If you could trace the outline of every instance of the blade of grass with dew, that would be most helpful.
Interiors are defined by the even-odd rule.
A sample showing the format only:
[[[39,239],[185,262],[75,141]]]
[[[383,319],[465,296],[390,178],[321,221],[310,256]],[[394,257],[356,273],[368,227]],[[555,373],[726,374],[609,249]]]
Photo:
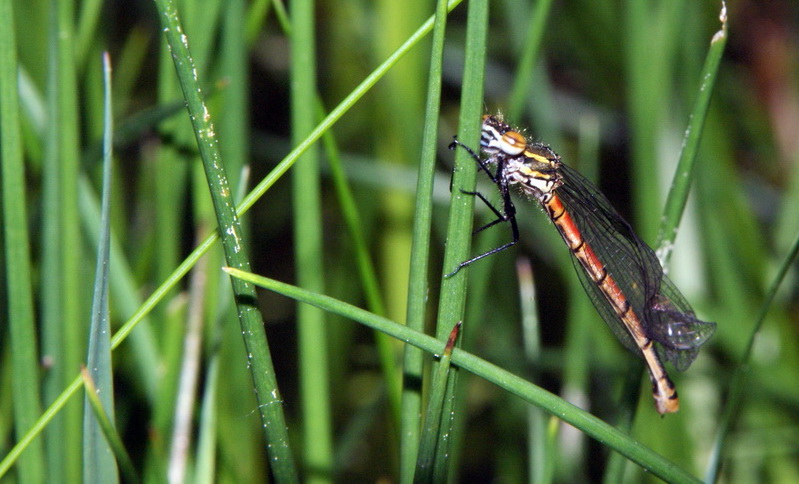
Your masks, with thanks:
[[[203,366],[203,348],[207,315],[216,314],[221,292],[208,289],[220,287],[219,272],[213,269],[224,264],[221,251],[211,251],[198,262],[189,277],[185,310],[174,332],[176,338],[174,368],[178,369],[173,388],[175,392],[174,405],[169,411],[170,423],[169,456],[167,460],[167,474],[170,481],[180,482],[195,477],[187,473],[193,469],[193,442],[200,373]],[[236,11],[235,2],[226,2],[224,11],[220,0],[204,1],[189,0],[182,3],[182,17],[186,35],[192,40],[191,53],[197,79],[204,78],[212,69],[216,76],[228,75],[222,64],[242,55],[232,51],[228,43],[217,42],[221,14]],[[244,131],[240,127],[246,124],[232,102],[229,110],[227,104],[230,92],[246,89],[246,85],[230,85],[231,79],[225,79],[229,83],[214,96],[212,88],[205,98],[205,109],[215,117],[213,128],[218,133],[220,160],[224,160],[225,175],[228,187],[238,186],[234,180],[241,172],[242,158],[229,159],[227,147],[240,141]],[[209,228],[218,224],[213,203],[213,196],[209,197],[207,178],[202,164],[192,163],[189,171],[192,203],[190,208],[194,235],[199,241]],[[184,123],[178,128],[177,136],[192,139],[189,126]],[[248,235],[240,221],[238,236],[241,241],[248,240]],[[225,134],[235,130],[236,137],[228,139]],[[215,67],[212,63],[216,55],[222,60]],[[236,306],[230,305],[225,310],[234,311]],[[218,47],[225,52],[213,54]],[[235,129],[228,129],[229,124],[235,124]]]
[[[725,446],[728,442],[728,434],[735,417],[746,387],[747,370],[756,338],[759,333],[773,301],[784,278],[799,253],[799,237],[797,237],[784,259],[767,292],[761,305],[749,338],[748,343],[740,361],[736,368],[731,380],[729,388],[729,395],[724,407],[705,478],[705,482],[717,482],[721,465],[721,456],[725,454]]]
[[[168,427],[169,437],[165,446],[167,476],[174,482],[181,482],[190,468],[196,404],[206,314],[214,314],[219,292],[209,291],[209,287],[217,287],[218,270],[209,269],[224,264],[221,251],[211,251],[200,260],[189,277],[185,311],[170,314],[166,340],[174,343],[165,345],[166,367],[171,370],[163,387],[169,395],[159,406],[163,420]],[[188,0],[181,2],[180,21],[183,31],[191,41],[191,63],[196,80],[211,78],[209,72],[222,69],[221,60],[214,66],[215,56],[227,61],[236,56],[218,40],[223,1],[217,0],[205,1]],[[194,237],[199,239],[213,226],[223,227],[216,215],[213,200],[213,187],[209,198],[209,185],[205,164],[195,163],[194,146],[197,130],[179,118],[172,133],[177,141],[193,149],[182,153],[175,153],[176,162],[188,165],[188,197],[192,202],[188,209],[194,228]],[[214,109],[215,105],[227,102],[228,92],[247,88],[241,85],[218,89],[206,80],[201,85],[209,84],[209,88],[204,96],[203,111],[213,116],[214,138],[219,140],[219,160],[223,160],[227,188],[236,185],[232,180],[240,174],[241,159],[230,159],[225,156],[228,151],[224,147],[240,140],[225,138],[227,117],[239,114],[232,109]],[[180,95],[175,90],[179,85],[168,75],[170,85],[162,91],[174,95]],[[249,240],[239,221],[236,235],[239,241]],[[226,3],[225,13],[235,9],[231,4]],[[241,123],[237,126],[237,134],[242,132]],[[222,77],[227,73],[223,71],[215,74]],[[163,66],[169,71],[173,66]],[[223,47],[227,52],[218,52]]]
[[[235,325],[229,324],[229,316],[234,305],[233,295],[229,289],[226,276],[219,271],[223,277],[216,278],[214,290],[219,301],[215,314],[209,319],[214,322],[207,336],[208,343],[204,350],[208,356],[204,362],[203,397],[199,420],[194,478],[199,484],[204,481],[209,483],[222,481],[228,476],[230,468],[238,469],[234,480],[253,482],[262,482],[268,479],[267,455],[262,451],[260,431],[251,418],[243,419],[241,415],[250,415],[257,404],[255,396],[248,392],[242,394],[240,388],[247,388],[250,383],[249,371],[241,365],[240,356],[245,346],[240,337],[240,329]],[[239,202],[247,193],[250,171],[245,168],[236,188],[235,200]]]
[[[238,218],[220,156],[217,139],[200,88],[185,36],[182,32],[176,7],[171,0],[156,0],[159,14],[173,58],[192,122],[219,224],[218,228],[228,265],[240,268],[250,268],[241,238]],[[233,290],[236,294],[240,322],[247,349],[247,359],[251,366],[254,388],[257,393],[259,405],[269,455],[275,477],[279,482],[298,482],[298,477],[290,447],[284,413],[261,316],[255,304],[257,297],[253,285],[232,280]]]
[[[689,119],[678,164],[666,202],[661,221],[657,245],[660,262],[665,268],[670,258],[680,219],[685,208],[691,183],[693,179],[692,175],[699,143],[701,139],[710,101],[727,39],[727,25],[726,6],[722,1],[722,9],[720,13],[721,28],[713,35],[701,75],[700,85],[694,107]]]
[[[242,398],[239,389],[248,386],[249,374],[240,365],[239,355],[243,350],[238,329],[227,321],[231,309],[235,307],[225,274],[217,270],[221,262],[218,256],[209,264],[207,273],[209,293],[214,295],[218,308],[205,310],[214,328],[205,332],[208,342],[203,349],[207,359],[203,363],[202,392],[202,406],[198,417],[197,444],[193,480],[222,481],[230,467],[243,471],[235,477],[241,481],[257,482],[265,480],[268,473],[267,458],[260,446],[260,429],[252,425],[251,419],[242,419],[241,415],[249,413],[257,404],[253,395]],[[221,12],[219,52],[211,52],[216,59],[212,72],[216,79],[215,85],[224,86],[217,95],[210,98],[212,113],[218,113],[216,126],[220,135],[220,147],[237,203],[247,194],[247,179],[251,170],[257,166],[257,162],[251,161],[252,152],[250,127],[253,123],[250,113],[253,104],[257,99],[249,71],[250,53],[245,30],[245,11],[248,6],[245,0],[227,1]],[[243,234],[251,241],[253,217],[241,217]],[[254,251],[253,260],[258,257]]]
[[[13,6],[11,0],[0,0],[0,18],[4,18],[5,26],[0,31],[0,118],[2,125],[0,132],[0,169],[2,173],[3,246],[5,253],[5,279],[9,344],[8,348],[12,369],[13,427],[18,440],[34,422],[41,411],[40,381],[38,363],[38,353],[32,287],[32,266],[25,186],[25,175],[20,118],[17,47],[16,43]],[[17,476],[20,481],[36,484],[44,481],[45,459],[42,442],[32,442],[18,464]]]
[[[701,482],[667,459],[589,413],[578,408],[555,395],[503,369],[456,347],[452,355],[452,363],[516,395],[581,430],[598,441],[621,453],[653,474],[669,482]],[[311,293],[295,286],[232,268],[223,269],[233,276],[243,278],[256,285],[299,301],[304,302],[386,333],[406,343],[411,344],[431,354],[435,354],[441,349],[441,340],[410,329],[405,326],[325,295]]]
[[[237,207],[238,214],[244,214],[292,166],[297,159],[365,95],[391,68],[401,58],[432,30],[433,18],[431,17],[388,58],[382,63],[330,112],[321,123],[272,170],[245,198]],[[169,293],[207,251],[212,247],[219,237],[218,230],[210,234],[175,268],[142,304],[136,312],[112,337],[112,350],[117,348],[130,334],[136,327]],[[23,450],[49,423],[61,410],[81,385],[79,375],[70,382],[0,463],[0,478],[4,475],[19,457]],[[449,12],[460,4],[462,0],[450,0],[447,7]]]
[[[406,315],[406,326],[423,333],[426,312],[430,273],[429,269],[433,202],[433,192],[440,111],[444,44],[447,18],[447,0],[437,0],[435,11],[429,70],[421,152],[417,180],[414,218],[412,235],[408,287],[408,297]],[[420,443],[422,388],[424,365],[424,353],[410,346],[405,346],[403,354],[403,370],[406,382],[418,382],[418,384],[403,384],[400,432],[400,481],[408,484],[412,478]]]
[[[467,13],[467,27],[465,45],[466,54],[461,95],[461,111],[459,119],[459,138],[474,146],[477,138],[482,112],[485,71],[486,42],[488,29],[488,1],[477,0],[469,3]],[[452,178],[452,190],[449,220],[447,230],[447,244],[444,256],[444,273],[449,273],[462,261],[469,258],[474,212],[474,196],[465,194],[463,190],[474,191],[477,167],[466,151],[461,149],[456,156],[456,163]],[[436,324],[436,337],[442,341],[446,339],[452,324],[457,321],[464,321],[468,267],[459,273],[444,279],[441,285],[441,296]],[[466,418],[448,420],[449,428],[441,428],[442,433],[447,436],[446,443],[453,447],[436,449],[442,456],[452,456],[454,449],[458,454],[450,462],[450,466],[459,459],[459,447],[453,441],[455,425],[462,429]],[[454,397],[458,382],[457,372],[446,381],[448,385],[444,411],[449,414],[457,413],[459,406]],[[442,462],[438,460],[434,476],[438,483],[446,480],[446,466],[437,465]]]
[[[101,432],[103,439],[107,444],[109,455],[119,463],[126,481],[133,483],[139,482],[138,474],[118,432],[113,422],[113,417],[108,415],[100,399],[102,393],[95,384],[89,371],[83,366],[81,373],[83,384],[86,391],[86,403],[92,419],[96,422],[97,429]],[[113,476],[103,475],[98,471],[92,471],[93,476],[106,480],[82,481],[85,482],[97,482],[110,483],[119,481],[115,464]]]
[[[138,289],[133,272],[121,246],[119,239],[112,230],[110,244],[110,264],[115,269],[109,273],[111,297],[114,301],[112,316],[123,320],[133,316],[142,303],[138,296]],[[145,395],[153,404],[158,397],[158,363],[161,359],[150,319],[143,319],[137,331],[131,335],[132,354],[136,361],[138,376]],[[100,205],[93,188],[86,176],[80,176],[79,205],[83,230],[89,240],[98,240],[100,236]]]
[[[447,442],[449,434],[445,429],[452,424],[442,424],[442,421],[450,421],[453,417],[452,413],[444,413],[446,398],[452,398],[453,393],[447,392],[451,364],[451,354],[456,342],[462,323],[458,321],[454,326],[444,348],[430,386],[430,393],[420,445],[414,478],[414,482],[422,483],[437,482],[445,482],[434,479],[437,472],[445,473],[448,457],[445,453],[449,446]]]
[[[111,71],[110,58],[107,52],[103,55],[104,91],[104,149],[100,232],[98,242],[91,323],[89,329],[87,364],[87,374],[94,384],[87,390],[84,402],[83,435],[83,482],[102,482],[111,484],[119,482],[118,468],[110,444],[106,439],[106,432],[96,418],[90,398],[95,396],[108,420],[114,420],[114,404],[113,373],[110,344],[111,334],[109,308],[110,214],[113,131],[111,101]]]
[[[200,340],[213,332],[201,328],[210,322],[226,325],[223,347],[217,353],[226,360],[221,363],[225,377],[218,384],[219,398],[228,399],[222,404],[217,404],[218,411],[227,414],[216,418],[225,423],[213,434],[222,458],[228,465],[219,467],[221,480],[227,469],[246,463],[237,479],[253,481],[268,473],[267,456],[260,445],[259,429],[250,419],[241,419],[240,415],[249,413],[257,404],[253,395],[231,399],[229,395],[249,386],[250,375],[242,371],[240,355],[246,350],[240,340],[240,332],[226,322],[227,317],[235,308],[229,293],[229,282],[224,274],[214,269],[224,264],[221,251],[210,251],[195,268],[189,279],[189,300],[202,301],[187,307],[185,335],[181,331],[177,336],[183,340],[175,345],[183,348],[180,376],[174,385],[178,389],[172,414],[174,431],[169,466],[174,475],[184,474],[194,479],[190,471],[201,463],[192,464],[194,446],[187,443],[194,433],[192,422],[196,421],[196,394],[200,357],[206,357],[205,351],[200,351]],[[243,0],[223,3],[190,1],[184,4],[186,34],[194,40],[200,36],[200,45],[192,41],[192,50],[201,78],[206,71],[216,79],[210,88],[206,99],[220,143],[220,149],[230,186],[238,188],[249,147],[249,130],[241,128],[249,126],[247,97],[251,87],[247,78],[246,55],[243,34]],[[207,191],[200,163],[192,163],[192,218],[196,236],[205,234],[203,227],[216,226],[212,204]],[[242,240],[249,240],[250,234],[245,217],[240,222]],[[238,447],[233,453],[225,451],[231,446]],[[203,389],[208,383],[203,380]]]

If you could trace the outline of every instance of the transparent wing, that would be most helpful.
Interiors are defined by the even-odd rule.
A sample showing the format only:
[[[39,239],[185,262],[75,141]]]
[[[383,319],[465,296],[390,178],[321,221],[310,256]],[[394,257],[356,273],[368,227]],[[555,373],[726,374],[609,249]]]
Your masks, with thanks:
[[[712,336],[716,327],[715,323],[702,321],[696,318],[693,312],[672,282],[664,274],[661,286],[661,290],[656,296],[649,308],[649,312],[646,317],[649,336],[660,344],[657,348],[660,357],[672,363],[680,372],[686,370],[696,357],[701,346]]]
[[[645,334],[654,341],[659,356],[673,364],[679,370],[685,370],[696,357],[699,347],[707,341],[715,330],[715,323],[709,323],[698,320],[680,292],[664,274],[654,251],[644,243],[597,189],[579,173],[563,164],[560,168],[564,183],[555,190],[580,231],[584,240],[588,244],[624,294],[632,309],[641,321]],[[640,356],[640,351],[601,289],[590,277],[574,255],[573,262],[581,282],[597,310],[619,340],[629,349]]]

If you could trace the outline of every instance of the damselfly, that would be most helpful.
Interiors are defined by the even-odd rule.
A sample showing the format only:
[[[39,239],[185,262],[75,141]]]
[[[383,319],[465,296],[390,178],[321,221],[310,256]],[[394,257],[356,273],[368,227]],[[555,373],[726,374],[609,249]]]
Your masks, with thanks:
[[[576,271],[583,286],[597,310],[619,340],[630,350],[645,360],[651,378],[656,409],[661,414],[675,412],[680,408],[677,393],[661,362],[669,361],[680,371],[687,369],[698,354],[699,347],[707,341],[715,330],[715,323],[699,321],[679,291],[666,276],[653,250],[638,237],[627,222],[614,210],[605,196],[580,174],[561,162],[560,157],[546,145],[529,141],[499,116],[485,115],[482,122],[481,150],[486,156],[482,158],[470,148],[455,140],[449,148],[460,146],[466,149],[499,189],[502,201],[502,210],[496,209],[480,192],[465,192],[479,197],[493,211],[497,218],[477,231],[502,223],[510,223],[513,239],[508,243],[461,263],[451,274],[478,260],[513,246],[519,239],[515,208],[510,196],[510,185],[516,185],[523,194],[538,201],[559,231],[570,251]]]

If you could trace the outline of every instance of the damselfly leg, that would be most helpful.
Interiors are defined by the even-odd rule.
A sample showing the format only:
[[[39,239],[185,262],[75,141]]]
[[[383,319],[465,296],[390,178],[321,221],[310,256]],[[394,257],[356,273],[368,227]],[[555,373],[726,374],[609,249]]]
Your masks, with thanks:
[[[473,235],[501,223],[510,223],[512,241],[462,262],[452,271],[443,277],[447,278],[452,277],[463,268],[474,262],[507,249],[518,243],[519,239],[519,231],[515,213],[515,207],[511,199],[508,187],[499,182],[500,175],[499,171],[500,167],[497,168],[497,174],[493,174],[486,163],[469,147],[456,139],[448,146],[452,151],[458,147],[465,149],[478,165],[478,170],[483,170],[499,189],[502,199],[503,208],[499,211],[480,191],[473,191],[459,190],[464,194],[477,197],[492,211],[496,218],[492,221],[474,230]]]

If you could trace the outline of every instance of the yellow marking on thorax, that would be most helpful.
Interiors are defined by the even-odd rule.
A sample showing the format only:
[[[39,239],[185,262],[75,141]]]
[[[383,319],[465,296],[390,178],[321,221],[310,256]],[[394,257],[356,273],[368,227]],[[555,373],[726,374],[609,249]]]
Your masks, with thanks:
[[[531,158],[540,163],[544,163],[552,165],[553,161],[548,158],[537,153],[533,152],[529,150],[525,150],[523,154],[526,158]]]

